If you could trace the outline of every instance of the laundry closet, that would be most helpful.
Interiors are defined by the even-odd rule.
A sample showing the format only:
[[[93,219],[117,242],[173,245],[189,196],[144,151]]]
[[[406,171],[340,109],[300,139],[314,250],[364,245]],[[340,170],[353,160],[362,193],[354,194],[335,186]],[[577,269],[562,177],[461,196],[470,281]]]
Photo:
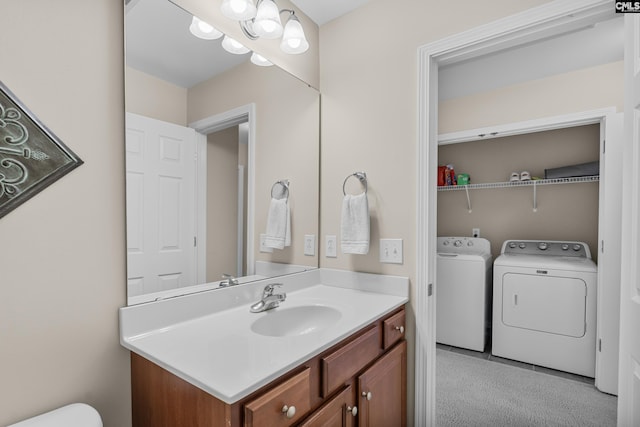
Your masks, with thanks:
[[[476,134],[472,131],[442,135],[438,151],[439,164],[448,166],[458,176],[468,176],[468,185],[445,185],[438,188],[438,236],[471,236],[487,239],[490,243],[492,257],[494,261],[503,254],[508,241],[517,250],[516,242],[522,250],[541,253],[548,247],[556,246],[557,256],[580,254],[593,260],[593,283],[585,286],[584,296],[578,298],[587,301],[583,314],[555,308],[557,318],[584,318],[585,333],[574,334],[577,341],[588,335],[589,343],[583,343],[574,356],[580,358],[583,353],[590,360],[583,363],[588,368],[578,374],[595,378],[595,384],[600,390],[613,394],[617,394],[617,347],[619,266],[615,248],[620,243],[615,231],[615,223],[619,223],[619,206],[615,201],[619,194],[619,164],[621,157],[618,148],[619,115],[594,112],[603,115],[600,121],[567,121],[567,126],[558,125],[567,118],[552,119],[538,131],[517,131],[518,127],[527,128],[523,123],[507,125],[509,136],[500,137],[501,132]],[[492,352],[491,343],[496,348],[496,331],[505,323],[501,306],[496,310],[496,304],[502,304],[502,280],[495,277],[485,285],[493,291],[494,297],[487,297],[495,308],[487,307],[487,336],[491,337],[493,325],[493,344],[489,339],[484,352]],[[534,323],[544,322],[553,310],[552,305],[544,302],[557,298],[552,287],[535,297],[541,299],[534,314]],[[559,347],[545,339],[556,340],[553,333],[539,333],[542,342],[525,353],[537,353],[541,360]],[[569,169],[563,178],[557,178],[558,170],[562,176],[569,165],[589,165],[583,173],[581,167]],[[538,365],[570,372],[571,368],[565,369],[542,362]],[[572,246],[544,242],[580,242],[571,251]],[[500,286],[499,303],[495,300],[496,286]],[[561,365],[571,366],[565,353]],[[594,268],[597,262],[604,264],[602,272]],[[515,356],[511,359],[537,364],[535,361],[520,359]],[[532,342],[532,337],[521,337],[521,342]],[[605,240],[612,246],[604,252]],[[534,268],[533,274],[548,273]],[[608,137],[610,150],[605,157]],[[436,284],[436,289],[442,288],[444,283]],[[523,347],[516,342],[513,347]],[[567,343],[575,340],[567,337]]]

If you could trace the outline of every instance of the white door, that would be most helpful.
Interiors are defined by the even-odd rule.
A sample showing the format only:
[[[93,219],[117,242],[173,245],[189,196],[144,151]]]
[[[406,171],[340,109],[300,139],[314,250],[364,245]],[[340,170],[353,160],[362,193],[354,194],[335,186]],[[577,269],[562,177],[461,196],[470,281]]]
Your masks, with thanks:
[[[193,285],[196,277],[195,244],[195,176],[196,169],[195,130],[133,114],[126,113],[126,157],[128,288],[128,297]]]
[[[623,210],[621,296],[620,345],[618,416],[618,426],[640,426],[640,244],[640,71],[640,14],[628,14],[625,18],[625,150],[623,169],[624,176],[623,189]]]

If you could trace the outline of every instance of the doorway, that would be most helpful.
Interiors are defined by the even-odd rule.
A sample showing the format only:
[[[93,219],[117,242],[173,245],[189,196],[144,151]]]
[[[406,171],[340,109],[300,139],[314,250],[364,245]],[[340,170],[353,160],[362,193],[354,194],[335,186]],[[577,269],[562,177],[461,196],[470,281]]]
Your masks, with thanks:
[[[419,51],[419,78],[418,183],[417,258],[425,262],[417,262],[416,307],[416,366],[415,421],[417,425],[435,425],[435,302],[432,296],[435,277],[435,237],[437,233],[437,180],[438,102],[437,98],[438,70],[440,66],[491,53],[593,24],[609,18],[613,13],[610,2],[593,0],[580,5],[580,11],[570,2],[560,4],[556,2],[536,8],[534,14],[530,11],[513,16],[422,47]]]

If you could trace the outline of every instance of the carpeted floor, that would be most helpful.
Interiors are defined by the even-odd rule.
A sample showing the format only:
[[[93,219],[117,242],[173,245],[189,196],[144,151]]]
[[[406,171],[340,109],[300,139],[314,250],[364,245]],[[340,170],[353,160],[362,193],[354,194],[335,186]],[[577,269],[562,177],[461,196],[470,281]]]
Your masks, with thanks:
[[[436,418],[438,427],[457,426],[470,426],[474,427],[489,426],[529,427],[548,426],[604,427],[616,425],[616,415],[617,397],[599,392],[593,385],[576,381],[456,353],[438,349],[436,362],[437,366],[436,393]]]

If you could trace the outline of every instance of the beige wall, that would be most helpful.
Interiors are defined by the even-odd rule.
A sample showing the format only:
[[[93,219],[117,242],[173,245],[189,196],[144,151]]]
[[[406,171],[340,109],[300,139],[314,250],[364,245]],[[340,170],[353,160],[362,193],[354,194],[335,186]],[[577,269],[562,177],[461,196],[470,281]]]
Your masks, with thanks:
[[[251,103],[256,104],[255,187],[255,233],[254,246],[257,260],[312,266],[318,266],[318,256],[304,256],[304,234],[318,234],[319,142],[319,95],[315,90],[276,67],[262,68],[247,62],[215,78],[189,89],[188,98],[188,122],[192,122]],[[279,179],[290,179],[290,197],[292,245],[282,250],[276,250],[272,253],[259,253],[259,234],[265,232],[271,187]]]
[[[223,272],[236,276],[237,248],[237,167],[239,163],[238,127],[234,126],[207,136],[207,213],[207,282],[219,281]]]
[[[462,191],[447,191],[438,193],[438,236],[471,236],[472,228],[480,228],[481,236],[489,240],[494,258],[499,255],[502,243],[507,239],[562,240],[585,241],[592,250],[593,256],[597,259],[598,209],[598,182],[577,184],[544,186],[537,188],[537,212],[533,212],[533,187],[526,187],[473,190],[469,192],[473,211],[468,213],[466,193]],[[457,173],[469,173],[473,183],[501,182],[508,181],[512,172],[529,171],[531,175],[543,178],[545,169],[595,161],[599,159],[600,125],[589,125],[545,132],[441,146],[438,157],[441,165],[453,164]]]
[[[133,113],[183,126],[187,126],[187,89],[175,85],[158,78],[129,67],[125,67],[125,100],[127,112]]]
[[[107,427],[125,427],[131,424],[129,364],[128,352],[119,345],[118,308],[126,304],[124,177],[123,18],[122,3],[109,0],[6,0],[2,2],[0,47],[3,57],[0,66],[1,80],[85,163],[4,217],[0,219],[0,293],[0,425],[5,425],[72,402],[86,402],[99,410]]]
[[[444,133],[477,128],[500,124],[510,123],[608,107],[616,107],[619,112],[623,111],[623,62],[619,61],[518,84],[479,94],[450,100],[440,103],[439,108],[439,133]]]

